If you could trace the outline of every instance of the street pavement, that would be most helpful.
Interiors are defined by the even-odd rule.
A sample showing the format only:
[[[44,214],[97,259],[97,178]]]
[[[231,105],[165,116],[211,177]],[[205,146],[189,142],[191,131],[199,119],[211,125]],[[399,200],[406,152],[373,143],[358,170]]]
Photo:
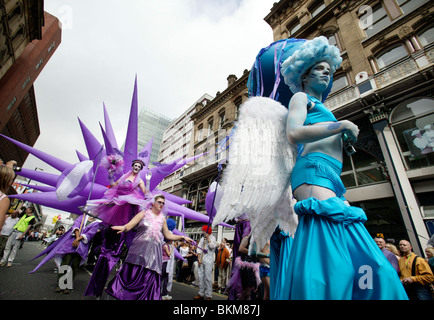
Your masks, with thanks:
[[[0,267],[0,300],[98,300],[93,296],[83,296],[92,273],[84,267],[80,268],[79,272],[74,279],[74,288],[71,293],[67,294],[53,292],[57,284],[57,277],[55,264],[53,260],[48,261],[33,274],[29,274],[39,263],[43,257],[30,261],[46,248],[39,242],[25,242],[23,248],[18,250],[16,258],[11,267]],[[198,288],[190,285],[174,281],[171,294],[173,300],[192,300],[197,294]],[[213,300],[227,300],[227,296],[216,293],[213,293]],[[108,280],[109,281],[115,274],[113,271]],[[107,295],[103,294],[101,300],[105,299]]]

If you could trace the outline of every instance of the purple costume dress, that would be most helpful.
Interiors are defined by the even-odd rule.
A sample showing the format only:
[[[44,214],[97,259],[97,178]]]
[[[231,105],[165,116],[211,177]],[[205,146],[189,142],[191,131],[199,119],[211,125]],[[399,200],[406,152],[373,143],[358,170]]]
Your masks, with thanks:
[[[87,202],[85,210],[91,215],[95,216],[102,220],[105,226],[102,230],[103,238],[103,242],[101,246],[101,253],[99,256],[90,280],[85,292],[86,296],[93,295],[98,297],[102,295],[103,290],[110,273],[112,269],[119,260],[124,246],[129,247],[135,232],[131,231],[125,234],[119,234],[110,228],[113,225],[123,225],[129,222],[149,201],[146,201],[139,187],[141,180],[139,173],[132,182],[127,179],[133,171],[129,171],[120,178],[117,185],[107,190],[102,199],[90,200]]]
[[[125,262],[120,270],[108,285],[106,292],[111,296],[120,300],[161,300],[162,257],[162,247],[164,243],[164,237],[162,232],[162,228],[165,218],[164,214],[161,213],[156,217],[150,209],[145,211],[143,218],[136,227],[136,234],[129,249]]]
[[[243,220],[247,217],[243,215],[238,218],[240,219],[236,224],[232,257],[233,255],[232,269],[230,279],[227,285],[228,296],[228,300],[237,300],[243,291],[241,280],[240,269],[240,265],[236,263],[237,259],[242,255],[238,253],[238,249],[242,239],[250,233],[251,229],[249,220]]]
[[[91,215],[99,218],[105,223],[109,225],[123,225],[127,223],[140,211],[140,207],[145,204],[143,195],[140,190],[139,185],[141,181],[140,175],[138,173],[133,182],[127,179],[131,174],[132,171],[129,171],[120,178],[117,185],[107,190],[102,199],[90,200],[87,202],[85,210]]]
[[[89,248],[90,243],[94,236],[100,228],[100,223],[95,221],[87,224],[86,226],[82,226],[83,215],[75,220],[73,225],[70,230],[62,235],[58,240],[44,250],[34,258],[32,260],[36,259],[46,253],[46,257],[29,273],[33,273],[49,260],[53,258],[56,260],[56,264],[60,265],[61,258],[63,255],[71,253],[77,253],[81,258],[80,264],[83,264],[87,259]],[[75,238],[74,231],[81,228],[81,234],[84,238],[79,244],[77,248],[72,245]]]

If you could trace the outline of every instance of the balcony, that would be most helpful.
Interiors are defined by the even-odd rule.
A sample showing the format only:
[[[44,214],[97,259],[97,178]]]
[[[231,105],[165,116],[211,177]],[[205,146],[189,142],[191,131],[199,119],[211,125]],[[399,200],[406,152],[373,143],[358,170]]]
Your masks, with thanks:
[[[393,94],[398,91],[392,85],[409,80],[409,83],[400,85],[400,88],[407,89],[411,88],[419,82],[427,81],[424,74],[426,69],[432,68],[434,60],[434,47],[418,51],[382,70],[374,75],[369,77],[365,82],[353,85],[339,91],[335,94],[333,94],[323,103],[333,112],[351,104],[356,104],[360,107],[359,101],[363,98],[375,92],[383,91],[386,92],[389,88],[394,88]],[[413,80],[417,78],[417,81]]]

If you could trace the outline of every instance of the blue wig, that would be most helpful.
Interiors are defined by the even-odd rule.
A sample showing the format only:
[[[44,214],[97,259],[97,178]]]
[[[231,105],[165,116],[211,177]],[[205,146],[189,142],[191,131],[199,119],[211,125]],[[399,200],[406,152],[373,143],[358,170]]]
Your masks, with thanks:
[[[285,82],[293,93],[301,92],[303,89],[301,77],[313,66],[318,63],[325,61],[330,65],[330,74],[333,75],[336,70],[340,66],[342,59],[338,48],[329,44],[327,38],[323,36],[312,39],[302,44],[299,49],[294,52],[292,56],[288,58],[282,63],[281,72],[284,78]],[[323,100],[328,95],[328,91]],[[329,84],[330,90],[332,86]]]

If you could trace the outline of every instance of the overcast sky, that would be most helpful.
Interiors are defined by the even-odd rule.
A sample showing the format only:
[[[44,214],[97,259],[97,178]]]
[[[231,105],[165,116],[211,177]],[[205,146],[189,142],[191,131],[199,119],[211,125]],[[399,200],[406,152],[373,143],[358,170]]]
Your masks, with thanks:
[[[135,76],[137,75],[139,110],[145,107],[171,118],[177,118],[205,93],[215,96],[216,91],[223,91],[227,86],[227,75],[232,74],[241,77],[245,69],[250,69],[259,50],[272,42],[272,28],[263,20],[277,0],[131,0],[123,1],[101,0],[44,0],[45,10],[58,18],[62,23],[62,41],[34,84],[41,133],[34,147],[71,163],[77,163],[76,150],[87,155],[77,118],[80,118],[99,140],[103,143],[99,122],[103,123],[103,102],[106,106],[120,146],[125,138]],[[30,169],[40,167],[46,172],[59,173],[30,154],[23,167]]]

